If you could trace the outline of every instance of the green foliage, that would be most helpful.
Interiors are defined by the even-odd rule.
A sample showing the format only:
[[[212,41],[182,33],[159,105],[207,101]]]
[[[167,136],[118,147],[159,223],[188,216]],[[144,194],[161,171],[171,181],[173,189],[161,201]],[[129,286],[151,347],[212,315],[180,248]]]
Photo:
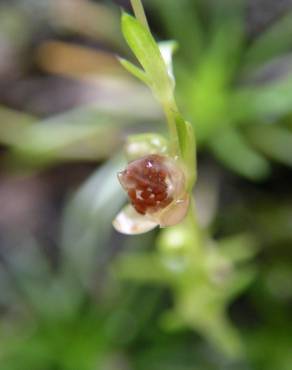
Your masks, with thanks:
[[[151,281],[168,285],[173,295],[174,305],[173,310],[164,315],[164,326],[172,328],[188,327],[196,330],[208,339],[216,347],[220,348],[228,357],[239,357],[242,351],[240,340],[235,331],[226,318],[225,311],[230,298],[253,279],[253,274],[251,270],[233,273],[233,263],[227,257],[223,257],[214,247],[215,243],[203,234],[195,215],[195,209],[192,204],[185,221],[177,226],[162,231],[158,243],[158,248],[161,252],[161,257],[157,253],[134,256],[126,256],[117,269],[120,277],[134,279],[143,282]],[[194,132],[192,125],[184,120],[177,109],[173,90],[170,83],[173,79],[171,68],[171,48],[164,55],[154,40],[141,13],[136,12],[137,20],[127,15],[122,15],[122,27],[125,38],[144,69],[147,78],[141,78],[140,72],[126,64],[127,69],[148,84],[164,109],[169,128],[170,143],[169,148],[171,156],[180,157],[188,177],[187,188],[190,193],[196,178],[194,164],[196,160]],[[220,87],[223,82],[219,78],[218,82]],[[141,5],[140,0],[133,3]]]
[[[262,179],[270,173],[270,165],[263,155],[259,153],[250,146],[244,136],[236,129],[228,129],[223,131],[221,136],[212,139],[209,144],[212,151],[226,166],[226,167],[236,171],[241,175],[256,180]],[[234,153],[231,157],[230,153]]]
[[[229,168],[241,175],[250,179],[259,180],[267,177],[269,173],[267,161],[252,148],[255,140],[260,144],[262,140],[262,136],[253,137],[253,144],[247,138],[243,138],[240,129],[235,136],[235,127],[271,122],[275,126],[279,120],[291,112],[291,82],[289,70],[284,79],[274,79],[263,84],[246,83],[250,77],[265,70],[272,59],[283,55],[290,50],[291,43],[289,37],[290,31],[289,20],[291,16],[289,12],[280,19],[265,32],[248,44],[244,34],[243,15],[245,1],[193,2],[185,0],[178,5],[175,1],[167,3],[159,0],[150,3],[159,13],[170,36],[179,41],[181,53],[175,64],[177,75],[178,97],[180,104],[188,119],[194,124],[199,147],[203,146],[209,148],[215,156]],[[223,154],[227,151],[223,137],[228,137],[228,147],[233,148],[240,147],[233,157]],[[200,21],[199,14],[204,13],[207,26]],[[176,6],[180,6],[180,11],[176,11]],[[244,164],[246,156],[248,164]],[[183,27],[176,26],[181,23]]]
[[[43,170],[49,165],[83,160],[94,162],[108,159],[68,200],[60,229],[58,268],[52,268],[40,243],[30,230],[21,231],[15,246],[1,249],[0,280],[0,368],[4,370],[198,370],[291,370],[291,279],[292,263],[290,250],[292,239],[291,223],[292,209],[287,173],[263,187],[251,184],[274,175],[272,164],[276,162],[291,167],[292,161],[291,117],[292,84],[289,54],[291,50],[291,12],[286,13],[254,39],[249,39],[245,33],[243,10],[245,1],[185,0],[154,0],[145,2],[154,13],[161,32],[176,41],[156,42],[149,30],[146,18],[142,21],[124,13],[122,17],[122,32],[141,66],[124,59],[119,59],[124,68],[149,87],[160,104],[170,127],[170,145],[163,133],[161,111],[141,86],[124,76],[118,94],[111,91],[109,103],[104,97],[91,106],[84,106],[46,119],[0,107],[0,142],[6,149],[5,166],[29,164]],[[251,181],[243,183],[239,177],[229,177],[225,171],[211,169],[203,190],[197,190],[196,199],[220,199],[218,207],[214,206],[212,219],[202,227],[192,211],[182,224],[143,236],[131,238],[119,238],[112,232],[111,221],[125,200],[115,176],[126,160],[114,154],[127,134],[127,148],[133,143],[139,145],[127,157],[132,159],[144,152],[178,153],[189,175],[188,192],[197,179],[195,154],[197,141],[199,152],[211,152],[226,168]],[[144,122],[163,134],[140,133]],[[208,210],[209,203],[205,201],[203,211],[197,206],[198,216]],[[201,161],[199,180],[207,166]],[[178,49],[172,67],[172,56],[177,41]],[[118,104],[124,95],[128,99],[122,107]],[[113,38],[103,30],[104,40]],[[12,21],[14,39],[22,32],[15,32]],[[143,14],[138,6],[136,13]]]
[[[117,124],[113,124],[113,119],[101,113],[93,106],[88,106],[60,114],[48,119],[40,120],[33,116],[20,113],[1,107],[0,112],[1,124],[0,137],[1,143],[7,145],[10,149],[11,159],[28,165],[42,167],[59,161],[92,160],[107,158],[119,141],[120,130]],[[122,118],[119,125],[123,124]]]
[[[211,240],[199,240],[198,231],[189,227],[189,223],[193,224],[192,220],[187,220],[183,224],[164,230],[158,240],[159,254],[137,253],[122,257],[118,263],[117,269],[119,277],[146,283],[154,283],[169,287],[173,294],[174,307],[162,315],[161,323],[166,330],[171,330],[188,327],[192,328],[208,338],[213,344],[231,357],[239,355],[242,350],[238,335],[226,319],[224,312],[229,302],[251,283],[254,277],[255,270],[247,266],[239,268],[235,264],[250,259],[254,252],[255,244],[254,239],[240,236],[220,241],[218,246]]]
[[[167,73],[165,73],[166,67],[158,46],[147,29],[137,20],[128,14],[122,14],[122,28],[123,34],[129,46],[136,56],[145,71],[146,77],[146,81],[149,81],[151,87],[156,97],[163,102],[168,102],[172,99],[173,87]]]

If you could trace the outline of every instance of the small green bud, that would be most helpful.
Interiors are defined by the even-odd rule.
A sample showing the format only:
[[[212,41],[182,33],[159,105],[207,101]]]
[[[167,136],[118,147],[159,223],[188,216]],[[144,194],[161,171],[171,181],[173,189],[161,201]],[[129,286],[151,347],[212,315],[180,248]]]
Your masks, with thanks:
[[[168,151],[168,144],[166,139],[162,135],[156,134],[141,134],[139,135],[133,135],[128,137],[125,147],[125,152],[128,162],[133,161],[139,158],[146,156],[150,154],[157,154],[166,155]]]

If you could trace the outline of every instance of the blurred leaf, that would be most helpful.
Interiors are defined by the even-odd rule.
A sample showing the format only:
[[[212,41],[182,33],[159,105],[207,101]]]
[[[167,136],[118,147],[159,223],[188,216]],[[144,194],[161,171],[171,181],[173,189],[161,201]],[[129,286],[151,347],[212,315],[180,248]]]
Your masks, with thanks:
[[[65,0],[53,0],[48,2],[49,8],[48,15],[51,19],[51,24],[59,29],[58,32],[64,31],[64,29],[87,37],[91,39],[106,42],[119,48],[123,47],[122,39],[119,30],[119,14],[118,9],[107,5],[86,0],[74,0],[74,2]]]
[[[280,79],[272,83],[263,84],[259,86],[243,87],[235,91],[231,103],[234,109],[233,113],[234,119],[243,123],[250,123],[251,120],[267,120],[265,119],[275,120],[284,115],[292,111],[292,79],[290,75],[288,77]]]
[[[261,152],[266,155],[271,159],[278,161],[289,166],[292,166],[292,133],[287,128],[279,126],[279,124],[268,125],[257,125],[247,126],[244,130],[245,135],[255,148]]]
[[[245,70],[250,70],[255,67],[273,58],[286,52],[291,50],[292,44],[292,12],[290,10],[285,14],[265,31],[257,37],[248,50],[245,56],[245,60],[243,65]]]
[[[11,131],[5,131],[7,137],[6,144],[10,145],[14,156],[29,160],[32,164],[43,165],[58,160],[99,160],[108,157],[111,152],[118,147],[120,141],[119,137],[120,131],[115,122],[105,115],[100,114],[94,107],[84,107],[78,109],[63,113],[54,117],[28,125],[18,127],[18,131],[14,128],[12,123]]]
[[[65,210],[63,225],[62,236],[63,258],[66,265],[65,269],[73,270],[83,284],[86,286],[91,283],[94,272],[105,262],[104,259],[108,252],[104,249],[113,230],[112,221],[124,202],[125,197],[116,176],[117,172],[121,169],[124,161],[119,156],[112,159],[95,172],[72,198]]]
[[[236,263],[245,261],[249,260],[257,254],[258,250],[257,244],[255,239],[252,235],[248,234],[242,234],[218,240],[218,247],[220,248],[220,252],[226,257]]]
[[[252,180],[259,180],[265,177],[269,174],[270,169],[268,161],[249,146],[240,132],[230,128],[221,133],[212,139],[209,143],[211,149],[217,158],[218,158],[229,168],[239,174]]]
[[[189,0],[180,0],[179,2],[175,0],[168,0],[167,3],[162,0],[151,0],[150,3],[159,14],[171,38],[177,41],[180,49],[179,51],[179,55],[183,55],[185,61],[198,62],[203,46],[203,33],[202,26],[197,14],[195,5]]]
[[[51,74],[56,74],[71,78],[89,79],[93,80],[98,76],[115,76],[118,78],[124,75],[123,70],[120,66],[114,54],[100,50],[95,50],[92,48],[76,44],[57,41],[44,41],[39,47],[36,52],[36,61],[42,70]]]
[[[257,369],[276,370],[290,370],[292,358],[291,349],[291,339],[290,335],[291,330],[290,323],[283,322],[279,325],[265,323],[259,330],[247,333],[245,333],[249,357],[251,357]]]
[[[37,118],[33,116],[26,113],[16,111],[0,105],[0,142],[5,145],[10,145],[17,141],[17,137],[19,137],[19,133],[26,129],[31,125],[37,121]]]
[[[168,282],[171,276],[163,264],[156,255],[147,254],[143,253],[137,253],[135,254],[129,254],[119,259],[115,266],[115,270],[118,277],[127,280],[131,280],[136,281],[142,283],[154,282],[160,284],[164,284]]]
[[[284,242],[288,240],[290,244],[292,237],[292,229],[291,225],[292,215],[292,205],[289,199],[280,199],[280,195],[281,194],[277,193],[274,200],[272,197],[266,198],[258,204],[255,207],[252,211],[252,216],[256,224],[258,234],[266,245],[280,245]]]
[[[229,282],[226,294],[228,300],[233,300],[238,297],[241,293],[245,291],[248,287],[255,279],[257,275],[257,271],[256,267],[251,266],[247,266],[247,267],[242,268],[237,271],[234,272],[233,279]]]
[[[17,285],[15,281],[14,276],[11,276],[7,270],[7,267],[1,264],[0,267],[0,290],[1,294],[0,299],[0,305],[5,308],[10,307],[19,308],[19,305],[23,304],[23,302],[22,297],[20,297]],[[1,324],[0,323],[0,328],[1,328]],[[0,330],[1,333],[1,329]]]
[[[247,86],[255,86],[255,88],[263,86],[267,86],[269,84],[277,83],[286,79],[291,79],[292,71],[292,54],[288,53],[273,59],[269,61],[259,67],[243,73],[240,77],[241,85],[245,84]]]
[[[80,302],[80,290],[74,281],[66,279],[61,273],[54,275],[49,263],[48,257],[37,243],[33,239],[24,240],[21,248],[11,249],[4,254],[3,257],[6,268],[7,277],[12,285],[15,297],[20,303],[28,309],[32,310],[34,315],[52,319],[59,319],[65,317],[69,317],[75,314],[76,307]]]
[[[195,124],[196,136],[199,144],[204,143],[216,132],[222,127],[232,123],[232,114],[230,114],[230,89],[229,85],[233,78],[238,59],[238,49],[240,43],[236,37],[237,43],[233,40],[229,40],[230,35],[238,35],[239,30],[221,28],[214,34],[210,44],[201,59],[200,63],[195,70],[191,70],[189,73],[185,73],[183,84],[181,87],[181,103],[190,119]]]
[[[238,18],[241,18],[242,13],[245,9],[245,0],[222,0],[218,1],[214,0],[202,0],[201,2],[205,7],[208,12],[209,17],[211,22],[216,25],[221,24],[221,23],[225,24]]]
[[[210,19],[211,46],[209,50],[213,50],[214,60],[217,54],[217,63],[224,66],[225,63],[225,74],[230,78],[240,62],[240,58],[242,54],[244,43],[244,23],[246,0],[206,0],[203,5],[207,8],[208,15]]]

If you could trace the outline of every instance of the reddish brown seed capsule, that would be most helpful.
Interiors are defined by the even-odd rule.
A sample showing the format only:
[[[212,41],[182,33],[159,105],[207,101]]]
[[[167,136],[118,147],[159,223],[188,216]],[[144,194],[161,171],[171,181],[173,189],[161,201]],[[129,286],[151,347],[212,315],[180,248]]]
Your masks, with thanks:
[[[182,184],[184,177],[182,171],[177,166],[175,161],[164,156],[153,154],[131,162],[125,170],[119,173],[119,179],[123,187],[127,192],[131,202],[137,212],[143,215],[147,213],[149,214],[154,213],[168,206],[173,201],[175,197],[181,190]]]

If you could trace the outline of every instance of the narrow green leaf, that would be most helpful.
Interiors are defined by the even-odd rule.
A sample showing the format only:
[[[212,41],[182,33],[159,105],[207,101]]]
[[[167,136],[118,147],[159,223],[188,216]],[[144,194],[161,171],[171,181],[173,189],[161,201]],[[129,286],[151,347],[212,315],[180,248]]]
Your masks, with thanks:
[[[227,299],[232,300],[233,300],[250,285],[255,278],[257,273],[256,267],[252,266],[248,266],[243,269],[237,270],[236,271],[232,279],[229,284],[228,289],[226,289],[226,293]]]
[[[125,199],[116,176],[117,173],[123,166],[124,161],[119,155],[106,163],[93,174],[73,197],[66,207],[64,215],[62,231],[62,251],[64,258],[65,266],[69,271],[73,270],[77,277],[87,286],[98,266],[104,259],[106,252],[104,248],[113,229],[112,228],[111,222],[122,205]]]
[[[25,113],[16,111],[0,105],[0,123],[1,121],[0,130],[0,140],[1,144],[8,145],[13,145],[19,141],[21,137],[22,140],[22,133],[26,130],[37,121],[37,117],[32,116]]]
[[[262,156],[252,149],[245,141],[243,136],[236,130],[231,128],[222,132],[211,140],[209,141],[209,145],[215,156],[219,159],[229,168],[239,174],[253,180],[259,180],[267,176],[270,170],[269,162]]]
[[[154,282],[162,284],[168,283],[171,278],[171,275],[164,266],[159,258],[155,255],[148,253],[141,253],[137,254],[129,254],[119,259],[115,266],[115,271],[118,277],[127,280],[133,280],[143,282]]]
[[[252,143],[253,146],[266,155],[270,158],[280,162],[289,166],[292,166],[292,136],[291,132],[287,129],[278,125],[253,125],[248,127],[243,131],[247,137]]]
[[[254,86],[244,87],[234,93],[232,104],[234,117],[237,121],[246,122],[256,119],[276,118],[292,111],[292,78],[290,77],[271,83],[256,87]]]
[[[248,51],[246,55],[245,62],[243,66],[245,70],[253,68],[266,61],[276,56],[284,53],[290,51],[292,44],[292,10],[282,17],[275,23],[265,32],[258,37],[251,46]]]
[[[147,85],[150,85],[150,82],[146,74],[143,70],[136,66],[132,63],[122,58],[119,58],[119,61],[124,68],[130,73],[137,78],[143,82]]]
[[[202,52],[203,45],[204,41],[202,25],[199,19],[196,9],[196,5],[192,2],[188,0],[170,0],[166,1],[162,0],[149,0],[150,3],[154,10],[159,13],[160,18],[168,33],[171,37],[176,40],[180,46],[180,54],[184,59],[186,61],[197,62]]]
[[[208,14],[213,25],[224,24],[229,22],[233,22],[239,19],[241,19],[244,14],[246,4],[246,0],[219,0],[221,1],[213,0],[203,1],[208,4],[209,8],[209,14]]]
[[[253,235],[246,233],[244,234],[237,234],[237,235],[221,239],[218,242],[218,246],[222,255],[230,260],[235,263],[245,262],[253,258],[257,253],[259,248],[255,239]]]
[[[83,123],[80,117],[82,124],[72,121],[66,123],[65,118],[69,116],[69,113],[61,115],[59,118],[52,118],[43,121],[43,124],[32,124],[22,129],[20,137],[15,131],[15,142],[11,147],[11,153],[15,159],[25,160],[27,164],[39,166],[40,165],[46,165],[58,160],[69,161],[77,159],[82,160],[94,160],[108,157],[111,152],[116,148],[119,142],[118,136],[120,131],[113,124],[110,119],[96,115],[95,117],[96,121],[94,123],[94,117],[83,115]],[[75,116],[72,112],[71,117]]]
[[[173,87],[167,72],[167,68],[161,54],[158,46],[150,33],[141,23],[131,16],[127,14],[123,14],[122,19],[122,28],[123,34],[129,46],[144,69],[147,76],[151,82],[151,85],[154,93],[159,100],[168,101],[171,99],[173,91]]]

